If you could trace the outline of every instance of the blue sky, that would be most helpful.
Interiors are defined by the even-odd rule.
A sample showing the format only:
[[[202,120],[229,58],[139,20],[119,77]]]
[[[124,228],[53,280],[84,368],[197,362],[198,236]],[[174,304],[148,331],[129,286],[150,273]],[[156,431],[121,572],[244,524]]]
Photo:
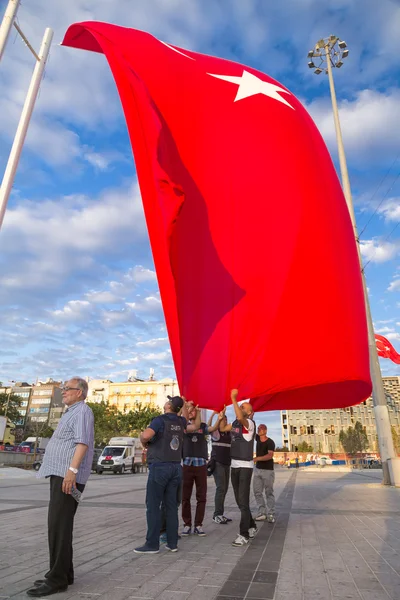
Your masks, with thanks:
[[[84,20],[101,20],[146,30],[168,43],[238,61],[264,71],[289,88],[306,106],[316,122],[337,165],[335,137],[326,75],[315,76],[307,67],[307,52],[319,38],[334,34],[347,41],[351,52],[344,67],[335,73],[342,127],[360,232],[380,205],[361,237],[373,314],[376,328],[400,350],[400,225],[393,231],[400,220],[400,36],[400,3],[396,0],[337,0],[333,2],[301,0],[144,0],[117,2],[106,0],[32,0],[19,8],[18,23],[38,50],[45,26],[55,30],[53,47],[27,139],[0,238],[0,380],[32,380],[49,377],[66,379],[73,374],[122,380],[135,368],[144,377],[152,366],[158,378],[174,375],[169,347],[128,137],[118,95],[104,57],[58,46],[69,24]],[[33,67],[31,54],[13,32],[0,68],[0,165],[3,172]],[[270,435],[280,443],[279,415],[272,413],[258,417],[270,425]],[[382,360],[383,374],[400,374],[400,366]],[[325,340],[318,340],[319,352]],[[0,1],[2,13],[7,2]]]

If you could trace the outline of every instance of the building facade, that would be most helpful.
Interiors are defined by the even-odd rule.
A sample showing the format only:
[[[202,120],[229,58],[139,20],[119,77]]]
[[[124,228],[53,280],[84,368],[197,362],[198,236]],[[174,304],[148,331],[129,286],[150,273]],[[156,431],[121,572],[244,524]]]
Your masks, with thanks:
[[[98,403],[105,402],[107,403],[109,399],[109,387],[112,382],[106,378],[106,380],[100,379],[94,379],[88,381],[88,389],[87,402],[93,402]]]
[[[62,401],[61,382],[56,382],[52,380],[32,386],[32,391],[27,413],[26,417],[25,430],[34,433],[40,434],[40,430],[47,426],[55,429],[57,426],[65,407]]]
[[[27,413],[30,400],[33,386],[26,382],[14,382],[12,386],[0,387],[0,393],[11,394],[11,393],[20,397],[21,401],[20,407],[17,409],[20,414],[20,420],[15,424],[15,428],[14,432],[16,444],[23,440],[23,434],[26,422]]]
[[[360,404],[343,409],[319,410],[295,410],[281,411],[281,422],[283,443],[290,451],[294,451],[303,441],[313,448],[314,452],[331,453],[344,452],[339,440],[339,435],[341,431],[354,426],[357,421],[362,424],[367,434],[369,445],[368,450],[372,452],[378,451],[377,435],[372,397]],[[396,376],[390,377],[383,377],[383,383],[388,406],[391,424],[400,435],[400,377]]]
[[[116,405],[121,412],[127,412],[133,409],[139,405],[146,406],[156,407],[162,410],[168,395],[174,396],[179,394],[178,386],[176,380],[170,379],[154,380],[156,379],[141,380],[133,377],[130,381],[117,383],[109,383],[109,391],[108,400],[110,404]]]

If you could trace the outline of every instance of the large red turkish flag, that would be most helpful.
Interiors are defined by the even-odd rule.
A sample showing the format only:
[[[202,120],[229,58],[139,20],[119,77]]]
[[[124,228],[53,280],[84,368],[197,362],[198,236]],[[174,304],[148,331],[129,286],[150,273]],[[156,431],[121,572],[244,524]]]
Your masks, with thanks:
[[[170,46],[144,32],[103,23],[87,22],[70,26],[62,44],[105,54],[117,84],[129,130],[180,392],[206,408],[220,408],[229,401],[231,388],[239,388],[239,398],[253,398],[256,409],[340,407],[360,402],[371,394],[365,312],[359,267],[353,233],[343,194],[326,146],[306,110],[289,90],[265,74],[236,63]]]

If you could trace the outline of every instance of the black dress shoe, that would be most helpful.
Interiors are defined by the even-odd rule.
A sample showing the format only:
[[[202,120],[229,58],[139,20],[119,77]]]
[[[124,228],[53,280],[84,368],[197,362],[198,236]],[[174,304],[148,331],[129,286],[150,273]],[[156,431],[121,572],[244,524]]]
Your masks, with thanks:
[[[50,585],[46,582],[42,584],[32,588],[27,591],[27,595],[31,597],[42,597],[51,595],[56,593],[66,591],[68,588],[68,584],[60,587],[55,587]]]
[[[34,582],[34,586],[39,586],[46,583],[47,585],[48,581],[47,579],[39,579],[35,581]],[[73,585],[74,581],[74,579],[70,580],[68,578],[68,585]]]

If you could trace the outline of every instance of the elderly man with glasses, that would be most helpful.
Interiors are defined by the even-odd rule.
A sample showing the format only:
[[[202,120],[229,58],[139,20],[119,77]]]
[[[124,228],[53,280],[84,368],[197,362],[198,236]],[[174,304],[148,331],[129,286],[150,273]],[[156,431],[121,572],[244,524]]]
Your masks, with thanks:
[[[92,411],[84,402],[87,395],[88,385],[84,379],[76,377],[66,383],[62,390],[63,402],[67,407],[46,449],[38,477],[50,478],[50,499],[48,515],[48,537],[50,560],[50,567],[43,580],[37,580],[27,594],[32,597],[44,597],[66,589],[74,582],[72,541],[74,518],[80,496],[90,475],[94,448],[94,419]]]

